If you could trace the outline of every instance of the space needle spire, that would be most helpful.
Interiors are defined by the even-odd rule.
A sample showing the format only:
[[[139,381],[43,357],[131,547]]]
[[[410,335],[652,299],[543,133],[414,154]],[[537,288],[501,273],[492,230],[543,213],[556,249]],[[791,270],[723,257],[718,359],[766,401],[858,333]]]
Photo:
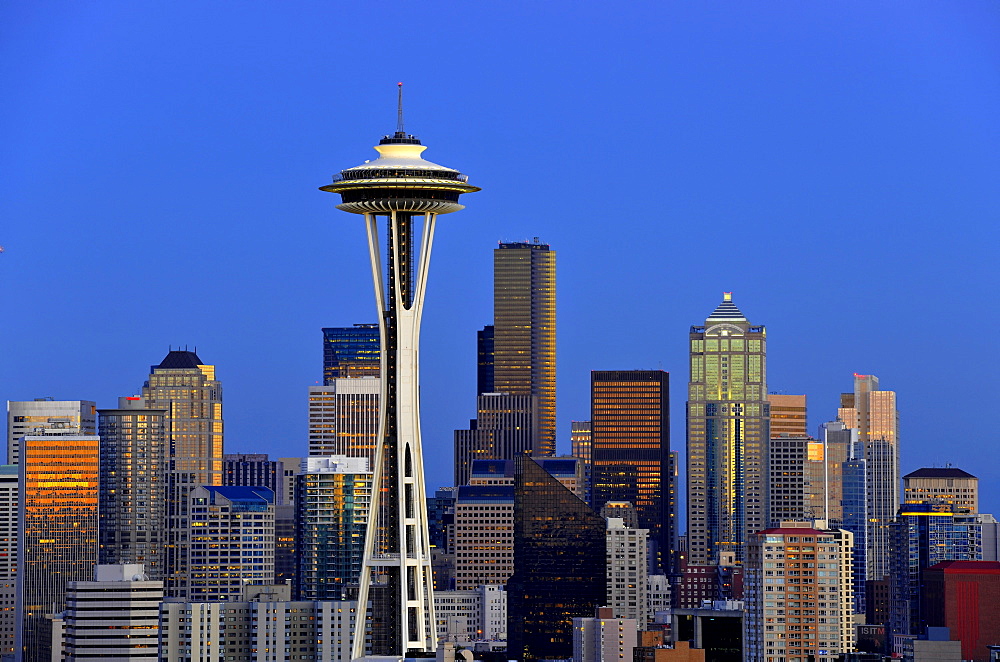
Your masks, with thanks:
[[[459,171],[424,160],[421,155],[426,148],[415,136],[405,133],[402,108],[402,83],[399,83],[397,131],[382,138],[375,148],[380,157],[335,175],[332,183],[319,190],[341,194],[339,209],[364,216],[381,337],[380,408],[372,494],[358,597],[358,623],[352,643],[352,659],[364,657],[366,632],[370,628],[372,656],[404,657],[410,652],[430,652],[436,647],[432,575],[419,414],[419,332],[437,216],[465,208],[458,201],[461,194],[479,191]],[[371,601],[373,618],[366,627],[366,605]]]

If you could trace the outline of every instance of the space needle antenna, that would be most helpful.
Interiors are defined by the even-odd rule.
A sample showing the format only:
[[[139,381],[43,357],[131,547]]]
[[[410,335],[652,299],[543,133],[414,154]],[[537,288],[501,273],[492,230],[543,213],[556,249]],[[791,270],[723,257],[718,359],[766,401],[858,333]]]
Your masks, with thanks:
[[[397,128],[396,130],[397,134],[405,135],[404,125],[403,106],[402,94],[403,86],[403,82],[398,82],[398,105]]]

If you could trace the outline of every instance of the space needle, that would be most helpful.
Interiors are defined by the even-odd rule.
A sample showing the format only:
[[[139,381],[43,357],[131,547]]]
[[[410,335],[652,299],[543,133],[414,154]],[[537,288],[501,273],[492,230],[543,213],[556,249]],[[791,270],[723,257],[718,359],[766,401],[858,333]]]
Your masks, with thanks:
[[[438,215],[461,210],[460,194],[480,191],[459,171],[424,160],[421,155],[426,148],[415,136],[405,133],[402,106],[402,83],[399,83],[398,121],[395,134],[383,137],[375,147],[380,157],[334,175],[333,183],[319,189],[341,195],[340,210],[364,215],[381,339],[380,408],[371,503],[360,578],[357,625],[352,642],[352,659],[365,657],[366,605],[372,601],[371,639],[373,656],[405,657],[408,652],[428,652],[436,649],[433,588],[419,417],[419,331],[426,289],[432,244]]]

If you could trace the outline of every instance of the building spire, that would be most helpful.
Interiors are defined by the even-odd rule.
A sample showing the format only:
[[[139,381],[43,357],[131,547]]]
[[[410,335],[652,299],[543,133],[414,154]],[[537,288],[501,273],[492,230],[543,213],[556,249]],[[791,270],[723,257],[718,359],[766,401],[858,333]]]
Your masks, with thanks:
[[[398,82],[398,105],[397,126],[396,130],[397,136],[401,137],[405,136],[403,106],[402,94],[403,86],[403,82]]]

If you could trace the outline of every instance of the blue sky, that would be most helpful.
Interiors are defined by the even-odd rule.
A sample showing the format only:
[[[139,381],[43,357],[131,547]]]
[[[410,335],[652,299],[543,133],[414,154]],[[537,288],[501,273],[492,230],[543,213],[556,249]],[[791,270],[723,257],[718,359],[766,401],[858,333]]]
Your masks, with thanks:
[[[771,2],[495,3],[36,2],[0,4],[0,297],[0,399],[94,399],[103,407],[136,390],[171,345],[193,345],[224,382],[227,451],[304,454],[306,387],[321,379],[321,328],[375,320],[362,222],[334,208],[336,197],[317,191],[335,172],[373,157],[372,145],[395,126],[395,82],[405,81],[407,129],[424,139],[427,159],[465,171],[483,191],[467,197],[468,209],[442,219],[436,240],[423,334],[423,415],[429,486],[449,484],[451,435],[474,415],[475,330],[492,320],[492,251],[498,240],[542,239],[558,251],[559,449],[568,451],[569,421],[589,417],[589,370],[662,368],[672,373],[673,448],[682,450],[688,326],[702,323],[727,290],[752,322],[768,326],[770,390],[809,395],[810,428],[835,416],[839,392],[851,389],[853,372],[876,374],[899,397],[903,471],[951,461],[983,478],[984,510],[1000,511],[997,372],[1000,190],[1000,5],[994,2]]]

